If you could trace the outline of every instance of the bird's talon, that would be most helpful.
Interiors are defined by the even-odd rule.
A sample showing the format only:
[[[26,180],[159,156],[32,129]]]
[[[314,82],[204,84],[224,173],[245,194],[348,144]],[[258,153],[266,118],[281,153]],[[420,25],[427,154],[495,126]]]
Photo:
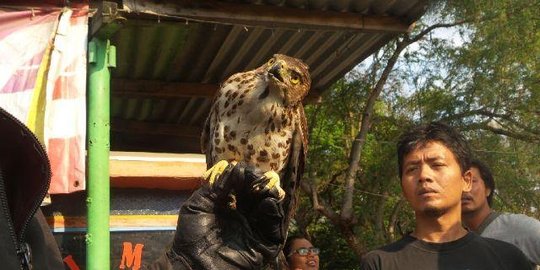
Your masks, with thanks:
[[[278,194],[278,200],[280,201],[284,199],[285,195],[285,191],[281,188],[280,183],[280,178],[278,174],[274,171],[272,170],[265,173],[264,172],[264,176],[267,180],[266,179],[266,184],[263,183],[257,184],[256,185],[253,189],[255,192],[264,191],[264,190],[268,191],[275,187],[277,190]],[[260,185],[264,184],[264,186]]]
[[[210,186],[212,186],[215,181],[223,172],[228,167],[229,163],[225,160],[221,160],[215,164],[203,174],[203,179],[204,177],[208,181]],[[230,163],[234,165],[237,163],[234,161]]]
[[[267,171],[264,175],[268,180],[268,182],[265,187],[269,189],[270,189],[276,185],[276,183],[279,187],[280,182],[280,178],[278,174],[275,171],[271,170],[272,171]]]

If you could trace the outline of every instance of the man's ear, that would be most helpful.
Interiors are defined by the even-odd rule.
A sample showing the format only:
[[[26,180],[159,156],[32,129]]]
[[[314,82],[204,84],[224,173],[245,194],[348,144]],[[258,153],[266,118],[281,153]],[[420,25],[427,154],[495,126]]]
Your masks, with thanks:
[[[486,195],[485,193],[486,198],[490,196],[492,192],[492,190],[491,189],[486,187],[485,191]]]
[[[463,192],[470,192],[472,188],[472,174],[471,170],[467,170],[463,175],[463,177],[462,177],[464,182],[463,183]]]

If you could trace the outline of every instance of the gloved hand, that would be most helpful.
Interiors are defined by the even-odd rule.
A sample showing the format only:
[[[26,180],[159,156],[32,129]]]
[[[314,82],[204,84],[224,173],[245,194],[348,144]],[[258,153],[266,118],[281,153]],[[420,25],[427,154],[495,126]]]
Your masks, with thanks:
[[[205,184],[190,197],[183,205],[180,210],[179,219],[173,245],[166,255],[152,265],[149,269],[261,269],[265,265],[275,260],[281,249],[286,236],[285,217],[282,204],[278,200],[278,195],[275,187],[270,190],[252,188],[256,186],[263,187],[268,179],[259,171],[253,167],[247,167],[243,162],[234,166],[230,164],[211,186]],[[235,210],[229,206],[231,190],[238,199]]]

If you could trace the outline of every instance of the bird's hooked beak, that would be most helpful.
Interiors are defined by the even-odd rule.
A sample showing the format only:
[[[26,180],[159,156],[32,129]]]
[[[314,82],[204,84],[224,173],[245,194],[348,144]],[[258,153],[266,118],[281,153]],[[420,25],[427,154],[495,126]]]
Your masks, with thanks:
[[[274,63],[272,67],[268,70],[268,74],[272,76],[276,79],[283,83],[284,81],[283,77],[281,74],[283,67],[283,63],[280,62],[282,61],[276,61],[278,62]]]

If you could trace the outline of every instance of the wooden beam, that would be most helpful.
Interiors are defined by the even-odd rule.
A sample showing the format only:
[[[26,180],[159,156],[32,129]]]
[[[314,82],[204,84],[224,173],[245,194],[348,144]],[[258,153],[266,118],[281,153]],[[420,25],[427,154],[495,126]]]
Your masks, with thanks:
[[[199,138],[202,132],[202,128],[195,126],[187,126],[179,124],[172,124],[156,123],[127,120],[116,118],[112,118],[111,129],[113,132],[130,133],[144,134],[153,135],[166,135],[171,136],[186,137]]]
[[[194,97],[213,98],[215,94],[219,89],[219,85],[215,84],[192,83],[168,82],[145,80],[112,79],[112,94],[115,96],[141,98],[179,98]],[[320,90],[312,89],[311,90],[305,99],[304,104],[307,104],[320,102],[321,97]],[[137,132],[138,129],[144,129],[136,127],[144,124],[139,123],[125,122],[125,120],[115,120],[117,124],[126,125],[134,129],[128,132]],[[117,131],[121,132],[122,127],[115,127],[113,124],[113,131]],[[183,127],[179,134],[185,133]],[[165,135],[178,135],[178,133],[172,134],[168,133]],[[199,132],[200,136],[200,129],[196,129],[195,132]],[[176,130],[176,127],[169,127],[171,128]]]
[[[150,152],[197,153],[201,153],[200,138],[196,137],[179,137],[164,135],[141,134],[127,133],[123,133],[113,132],[111,138],[111,149],[117,151],[131,151]]]
[[[132,152],[120,152],[112,151],[110,155],[110,168],[111,186],[123,188],[151,188],[174,190],[193,190],[199,187],[202,180],[202,175],[206,169],[206,160],[204,155],[200,154],[182,154],[160,153]]]
[[[112,94],[116,96],[141,97],[173,98],[190,97],[203,97],[212,98],[219,89],[219,85],[215,84],[191,83],[169,82],[145,80],[113,79],[111,83]]]
[[[152,228],[153,227],[157,228],[164,227],[176,227],[179,216],[177,215],[110,215],[110,227],[113,228],[138,227]],[[46,217],[46,219],[48,224],[51,229],[80,228],[87,228],[87,218],[83,216],[55,216]]]
[[[402,33],[408,31],[409,24],[396,17],[388,16],[370,16],[357,13],[313,10],[265,5],[243,4],[213,1],[177,1],[159,2],[148,0],[123,0],[124,11],[135,14],[147,14],[167,18],[167,16],[182,20],[190,19],[197,21],[253,26],[260,26],[272,28],[306,29],[315,30],[346,30],[388,32]]]
[[[89,28],[90,38],[96,36],[105,39],[111,38],[123,25],[125,23],[126,19],[120,15],[121,11],[118,10],[118,4],[114,2],[108,1],[90,1],[91,5],[91,9],[95,9],[97,11],[93,13]]]

